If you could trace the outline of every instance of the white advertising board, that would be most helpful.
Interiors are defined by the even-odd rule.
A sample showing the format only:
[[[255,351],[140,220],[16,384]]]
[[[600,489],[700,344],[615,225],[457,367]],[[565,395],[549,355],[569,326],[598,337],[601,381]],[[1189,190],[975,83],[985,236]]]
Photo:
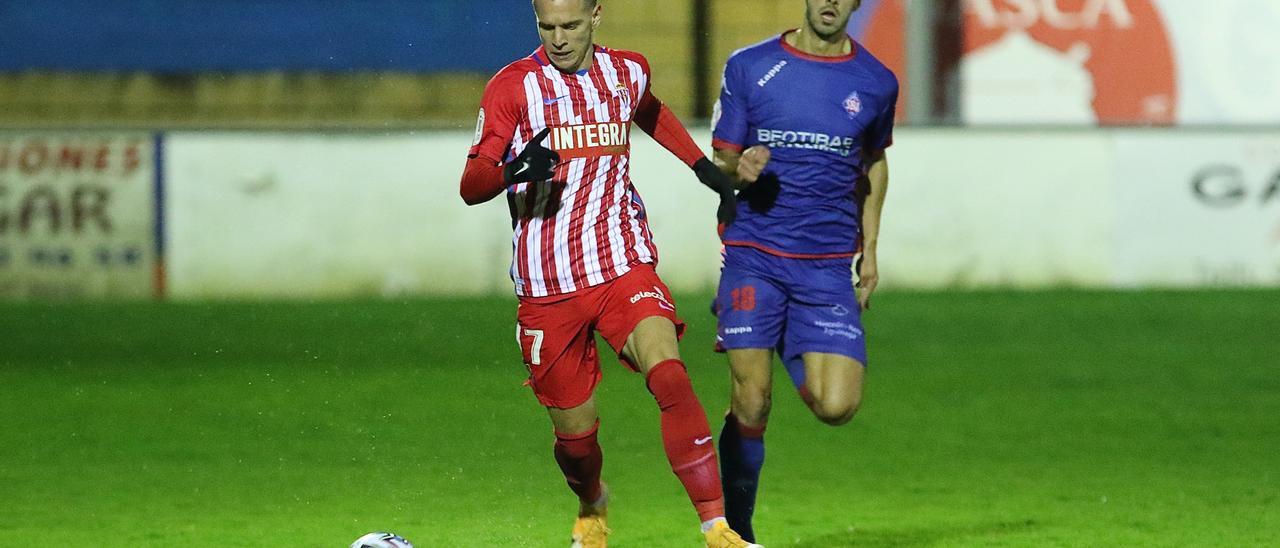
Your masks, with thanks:
[[[510,294],[511,225],[506,202],[501,198],[468,208],[459,197],[458,186],[471,134],[439,133],[419,135],[180,133],[170,136],[169,159],[169,266],[171,294],[180,298],[267,297],[309,298],[319,296],[425,294]],[[634,141],[633,178],[647,205],[660,254],[660,267],[669,284],[684,290],[713,288],[718,261],[714,195],[698,184],[689,170],[646,137]]]
[[[1097,286],[1108,282],[1110,262],[1107,243],[1112,232],[1111,155],[1105,139],[1097,132],[1060,132],[1036,134],[1035,139],[1017,131],[899,130],[889,153],[890,186],[883,214],[879,253],[881,278],[885,287],[939,288],[944,287],[991,287]]]
[[[880,241],[881,278],[884,288],[1089,287],[1272,285],[1280,283],[1277,255],[1280,238],[1280,131],[1219,133],[1152,130],[985,131],[900,129],[890,153],[891,181]],[[456,189],[471,136],[465,131],[419,135],[181,134],[168,136],[169,289],[176,298],[329,297],[372,295],[510,294],[510,219],[502,198],[473,208],[462,204]],[[645,136],[633,140],[633,179],[646,204],[660,254],[660,272],[674,291],[705,291],[716,287],[720,249],[714,231],[715,196],[697,183],[688,169]],[[700,143],[709,141],[705,132],[695,132]]]
[[[163,289],[155,237],[157,224],[156,138],[148,134],[126,133],[35,132],[31,133],[0,133],[0,299],[121,299],[150,297]]]
[[[1251,286],[1280,284],[1280,132],[1228,135],[1127,131],[1115,134],[1116,163],[1116,209],[1121,212],[1114,240],[1114,283],[1123,286]]]
[[[511,246],[500,236],[510,231],[505,206],[495,203],[469,210],[458,197],[457,184],[469,140],[460,134],[432,135],[319,134],[178,133],[170,137],[168,173],[172,182],[169,193],[170,288],[174,297],[201,298],[270,296],[299,298],[326,295],[499,292],[506,280],[502,270]]]

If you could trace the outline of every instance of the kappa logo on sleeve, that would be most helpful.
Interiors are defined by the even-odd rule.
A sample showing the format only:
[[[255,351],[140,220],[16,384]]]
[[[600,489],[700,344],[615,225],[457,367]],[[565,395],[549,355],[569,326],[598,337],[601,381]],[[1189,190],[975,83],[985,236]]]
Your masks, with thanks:
[[[781,60],[770,68],[757,82],[758,87],[763,88],[787,66],[787,60]]]

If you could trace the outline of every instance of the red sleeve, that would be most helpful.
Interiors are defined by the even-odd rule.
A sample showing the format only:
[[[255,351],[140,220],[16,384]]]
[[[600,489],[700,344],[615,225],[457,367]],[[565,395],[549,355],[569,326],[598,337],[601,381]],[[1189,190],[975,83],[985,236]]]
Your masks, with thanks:
[[[638,52],[619,50],[612,50],[616,54],[639,64],[645,76],[645,86],[643,90],[633,118],[634,123],[687,165],[691,166],[705,155],[673,112],[661,101],[651,93],[651,74],[650,66],[646,58]]]
[[[469,206],[487,201],[499,195],[505,188],[501,166],[505,161],[512,140],[521,124],[528,125],[523,118],[525,99],[521,82],[525,71],[519,69],[518,62],[501,71],[490,80],[486,86],[481,102],[475,136],[460,183],[460,195]]]
[[[634,118],[635,124],[652,137],[661,145],[690,167],[705,155],[673,112],[655,96],[646,91],[637,108]]]
[[[522,83],[524,71],[514,64],[502,70],[489,81],[482,96],[474,141],[467,155],[472,158],[484,157],[498,164],[505,162],[510,144],[525,115],[526,100]]]
[[[474,205],[488,201],[499,195],[506,188],[501,167],[484,157],[475,157],[468,159],[460,184],[460,196],[469,205]]]

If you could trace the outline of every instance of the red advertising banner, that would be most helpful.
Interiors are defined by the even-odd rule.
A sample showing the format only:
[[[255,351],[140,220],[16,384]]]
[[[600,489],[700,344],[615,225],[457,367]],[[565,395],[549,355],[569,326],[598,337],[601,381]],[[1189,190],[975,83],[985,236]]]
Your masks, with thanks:
[[[1280,3],[1269,0],[1226,0],[1209,4],[1176,0],[960,0],[963,37],[954,74],[959,120],[972,124],[1131,125],[1217,124],[1280,125],[1280,103],[1273,99],[1280,90],[1280,34],[1274,31],[1280,24]],[[868,0],[858,29],[862,42],[906,82],[905,47],[906,0]],[[903,103],[899,116],[909,116]]]

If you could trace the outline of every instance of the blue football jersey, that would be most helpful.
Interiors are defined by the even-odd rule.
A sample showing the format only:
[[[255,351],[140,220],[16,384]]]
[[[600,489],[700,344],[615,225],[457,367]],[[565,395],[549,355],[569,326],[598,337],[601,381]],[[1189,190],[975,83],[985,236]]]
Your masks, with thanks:
[[[769,147],[771,156],[760,179],[741,194],[736,222],[723,234],[724,244],[752,247],[778,255],[807,258],[853,256],[859,241],[860,213],[854,187],[865,174],[864,151],[887,148],[891,144],[898,85],[895,75],[854,40],[850,54],[838,57],[811,56],[785,43],[785,33],[734,53],[728,60],[713,122],[713,147],[740,151],[759,144]]]

